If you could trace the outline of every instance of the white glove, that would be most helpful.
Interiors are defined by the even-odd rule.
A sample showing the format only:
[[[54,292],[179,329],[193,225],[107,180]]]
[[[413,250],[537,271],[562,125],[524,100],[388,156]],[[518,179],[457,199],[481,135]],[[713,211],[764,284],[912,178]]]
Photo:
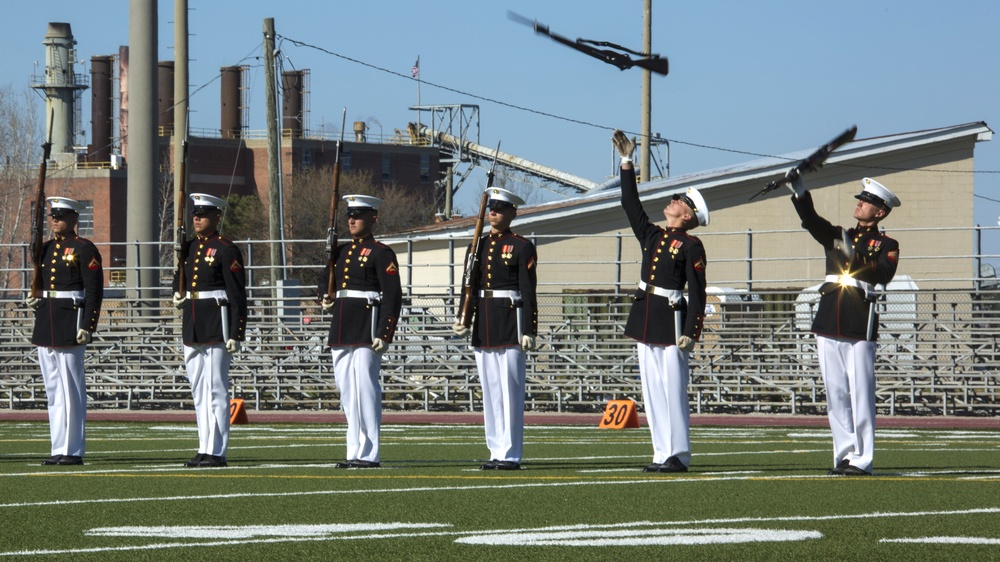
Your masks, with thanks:
[[[239,341],[232,339],[226,341],[225,347],[228,352],[232,354],[238,353],[240,351],[241,345]]]
[[[374,338],[371,348],[377,353],[382,353],[387,349],[389,345],[383,340],[379,338]]]
[[[693,350],[695,346],[695,341],[691,338],[687,336],[682,336],[678,338],[677,345],[678,348],[684,351],[689,352]]]
[[[612,142],[615,148],[621,157],[622,163],[631,162],[631,156],[635,149],[636,141],[634,137],[630,140],[628,138],[622,130],[615,130],[612,137]]]
[[[802,198],[806,192],[806,189],[801,174],[793,167],[786,172],[785,177],[787,178],[791,178],[791,181],[787,184],[796,199]]]
[[[29,307],[33,309],[37,309],[41,305],[42,299],[34,297],[29,295],[25,300],[25,302]]]
[[[452,327],[453,331],[455,335],[463,338],[469,335],[470,329],[459,322],[455,322]]]
[[[184,305],[184,304],[188,299],[186,294],[182,296],[179,292],[175,292],[172,298],[172,302],[176,309],[181,309]]]
[[[536,340],[534,336],[528,335],[527,334],[522,336],[521,341],[521,347],[523,351],[528,351],[536,349]]]
[[[321,300],[321,307],[324,312],[328,312],[333,309],[334,304],[334,300],[329,298],[329,294],[324,294]]]
[[[853,261],[854,257],[854,245],[846,229],[839,227],[840,233],[840,238],[833,241],[833,247],[844,255],[847,259],[849,263]]]
[[[86,345],[92,341],[92,336],[90,332],[86,330],[79,329],[76,336],[76,342],[81,345]]]

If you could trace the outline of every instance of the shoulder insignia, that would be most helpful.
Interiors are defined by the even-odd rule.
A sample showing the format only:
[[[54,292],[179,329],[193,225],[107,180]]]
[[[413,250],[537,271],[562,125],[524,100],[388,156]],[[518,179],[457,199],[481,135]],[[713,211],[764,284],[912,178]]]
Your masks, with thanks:
[[[891,262],[896,263],[898,262],[899,249],[896,250],[892,250],[887,253],[887,257]]]
[[[530,270],[535,266],[535,258],[533,257],[531,258],[530,258],[526,266],[527,269]]]
[[[398,268],[395,262],[390,262],[390,263],[386,268],[385,272],[390,275],[394,275],[398,274]]]
[[[703,258],[699,258],[697,261],[693,266],[695,270],[702,271],[706,269],[706,260]]]
[[[231,272],[236,273],[240,272],[243,268],[238,259],[233,259],[233,260],[230,265],[229,268]]]
[[[97,257],[93,257],[89,263],[87,267],[91,270],[97,270],[101,268],[101,264]]]

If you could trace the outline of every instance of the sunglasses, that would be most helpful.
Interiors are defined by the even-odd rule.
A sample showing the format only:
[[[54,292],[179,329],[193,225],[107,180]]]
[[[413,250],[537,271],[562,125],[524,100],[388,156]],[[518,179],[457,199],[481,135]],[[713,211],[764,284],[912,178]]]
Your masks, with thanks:
[[[499,213],[509,209],[513,209],[515,207],[513,205],[507,202],[498,200],[490,200],[488,206],[489,210]]]
[[[672,196],[672,200],[677,201],[681,201],[685,204],[693,210],[691,211],[697,212],[697,207],[692,199],[686,195],[682,194],[675,194]]]

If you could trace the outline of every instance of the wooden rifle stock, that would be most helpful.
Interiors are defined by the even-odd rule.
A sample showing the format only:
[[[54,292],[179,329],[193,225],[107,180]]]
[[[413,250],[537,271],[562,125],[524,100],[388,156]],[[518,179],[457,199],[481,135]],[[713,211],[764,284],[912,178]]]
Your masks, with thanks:
[[[463,277],[463,300],[456,322],[467,328],[471,327],[472,319],[475,313],[478,296],[478,278],[479,252],[489,196],[489,188],[493,186],[495,169],[499,152],[500,144],[499,142],[487,179],[487,187],[482,196],[477,220],[474,230],[469,253],[467,257]]]
[[[186,218],[187,184],[187,177],[186,166],[188,151],[188,143],[186,139],[182,143],[182,158],[179,170],[181,176],[175,209],[176,223],[175,249],[177,262],[178,293],[183,297],[187,292],[186,263],[189,247],[187,241],[185,223]]]
[[[333,302],[335,293],[335,266],[337,238],[337,230],[336,225],[339,200],[339,184],[341,169],[341,157],[344,139],[344,128],[346,124],[346,107],[344,107],[342,117],[341,137],[337,145],[333,170],[333,182],[331,199],[329,209],[329,215],[326,250],[327,256],[327,268],[329,275],[327,280],[326,301]]]
[[[47,170],[47,162],[51,154],[53,114],[50,110],[48,135],[46,140],[42,145],[43,153],[37,184],[37,190],[32,230],[32,239],[30,245],[30,251],[33,264],[33,276],[30,288],[30,296],[34,298],[41,298],[43,292],[42,285],[43,281],[42,266],[43,237],[45,218],[45,206],[46,202],[45,185]]]

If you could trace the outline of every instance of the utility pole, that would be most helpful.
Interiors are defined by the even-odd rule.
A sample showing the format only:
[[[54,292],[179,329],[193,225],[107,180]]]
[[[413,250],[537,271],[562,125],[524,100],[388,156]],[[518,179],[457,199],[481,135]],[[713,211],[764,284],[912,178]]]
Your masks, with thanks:
[[[266,113],[268,148],[268,174],[269,226],[271,273],[271,283],[276,287],[280,276],[279,269],[284,266],[278,242],[283,238],[280,217],[280,166],[279,162],[280,132],[278,128],[276,80],[275,71],[275,30],[273,18],[263,19],[264,42],[264,60]]]
[[[651,73],[650,69],[642,68],[641,128],[640,163],[640,182],[650,182],[651,152]],[[644,0],[643,54],[648,54],[652,52],[651,24],[652,18],[652,0]]]
[[[174,120],[173,143],[173,150],[174,194],[172,201],[177,201],[179,192],[186,179],[180,176],[186,168],[182,165],[183,157],[183,144],[188,138],[189,65],[188,52],[188,0],[174,0],[174,23],[175,69],[174,94],[175,105],[173,109]],[[183,219],[187,225],[187,217],[174,217],[175,222]],[[180,240],[176,244],[185,242]]]

